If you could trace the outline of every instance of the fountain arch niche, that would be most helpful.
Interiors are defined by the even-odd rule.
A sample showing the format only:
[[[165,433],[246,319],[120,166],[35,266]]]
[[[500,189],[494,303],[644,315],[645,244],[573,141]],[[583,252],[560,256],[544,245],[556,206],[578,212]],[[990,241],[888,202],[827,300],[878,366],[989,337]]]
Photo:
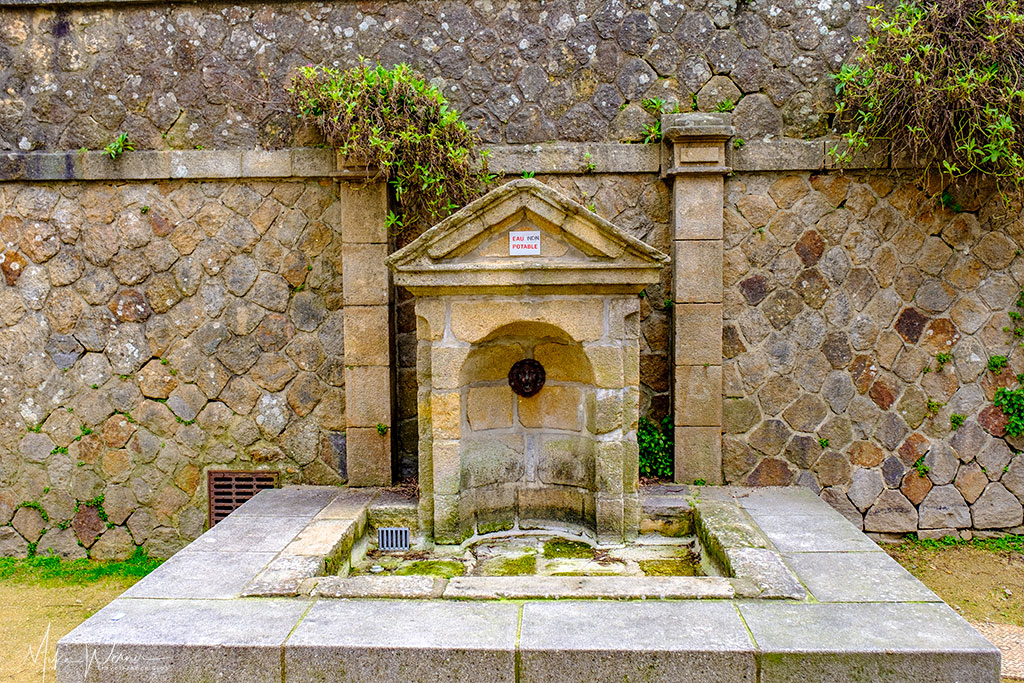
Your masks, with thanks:
[[[459,543],[476,534],[519,529],[552,529],[587,535],[602,544],[618,544],[635,537],[639,521],[637,424],[639,404],[639,291],[658,280],[668,257],[540,182],[522,178],[496,189],[442,221],[388,259],[396,283],[416,296],[419,443],[420,527],[439,544]]]

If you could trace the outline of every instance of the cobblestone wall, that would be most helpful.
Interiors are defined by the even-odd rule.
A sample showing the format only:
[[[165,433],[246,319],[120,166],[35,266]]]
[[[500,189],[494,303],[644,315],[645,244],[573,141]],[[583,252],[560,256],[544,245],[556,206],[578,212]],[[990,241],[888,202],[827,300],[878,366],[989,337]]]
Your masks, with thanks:
[[[861,528],[884,535],[920,531],[921,535],[981,534],[998,529],[1021,530],[1024,489],[1024,439],[1004,437],[1006,418],[991,402],[998,387],[1016,387],[1024,360],[1010,317],[1024,282],[1024,223],[997,197],[980,193],[953,210],[927,198],[921,187],[878,176],[744,174],[727,181],[725,220],[724,432],[723,459],[727,481],[757,485],[801,484],[812,488]],[[1009,366],[996,373],[987,368],[990,356],[1009,356]],[[960,428],[950,426],[953,413],[967,417]],[[951,353],[952,360],[941,365],[938,353]]]
[[[0,11],[0,149],[101,149],[123,130],[139,148],[247,147],[291,145],[294,120],[281,101],[290,68],[308,63],[349,66],[361,55],[389,64],[407,61],[444,86],[444,91],[489,142],[528,143],[555,140],[637,140],[655,119],[641,108],[643,98],[659,98],[688,112],[694,106],[709,112],[726,100],[737,105],[733,121],[739,135],[749,140],[767,135],[806,138],[826,134],[832,89],[826,75],[838,66],[865,25],[861,0],[769,2],[765,0],[591,0],[540,2],[415,2],[120,5],[110,8],[47,9],[7,8]]]
[[[338,222],[337,182],[313,181],[0,184],[0,408],[0,526],[0,555],[25,553],[29,542],[66,556],[121,557],[143,542],[155,556],[167,556],[203,531],[207,512],[206,469],[278,469],[284,482],[338,483],[345,417],[340,237],[331,227]]]

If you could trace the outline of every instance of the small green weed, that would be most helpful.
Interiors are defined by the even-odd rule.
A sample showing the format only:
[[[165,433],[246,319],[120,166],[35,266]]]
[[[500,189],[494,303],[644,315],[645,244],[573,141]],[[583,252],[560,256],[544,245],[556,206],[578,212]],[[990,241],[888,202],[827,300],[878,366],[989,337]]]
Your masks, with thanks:
[[[939,411],[946,404],[930,399],[928,399],[926,406],[926,411],[929,416],[933,417],[937,415]]]
[[[820,447],[823,449],[825,449],[829,447],[829,439],[825,438],[819,438],[818,442]]]
[[[724,113],[733,111],[736,105],[731,99],[727,98],[720,101],[715,105],[715,111]]]
[[[913,468],[919,477],[925,477],[930,470],[930,467],[924,463],[925,456],[922,456],[913,463]]]
[[[942,370],[944,365],[951,362],[953,359],[952,354],[948,352],[940,352],[935,356],[939,371]]]
[[[1003,369],[1007,367],[1008,363],[1008,357],[1001,355],[993,355],[988,359],[987,366],[988,370],[996,374],[1000,374]]]
[[[389,430],[389,426],[382,423],[377,423],[376,428],[377,433],[381,436],[385,436]]]
[[[958,430],[960,426],[962,426],[966,418],[966,415],[956,413],[950,414],[950,426],[952,431]]]
[[[113,160],[117,159],[126,151],[134,151],[133,143],[129,139],[127,133],[120,133],[115,139],[104,148],[104,152]]]
[[[655,144],[661,142],[662,138],[661,122],[660,120],[644,127],[643,133],[644,135],[643,144]]]

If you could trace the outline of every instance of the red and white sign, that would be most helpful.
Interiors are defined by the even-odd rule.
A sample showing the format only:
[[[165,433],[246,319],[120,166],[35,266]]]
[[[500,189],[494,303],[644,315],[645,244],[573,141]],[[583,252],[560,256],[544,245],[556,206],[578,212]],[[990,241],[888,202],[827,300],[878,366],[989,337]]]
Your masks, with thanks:
[[[530,231],[509,231],[509,256],[535,255],[540,255],[541,251],[541,239],[539,230],[534,230]]]

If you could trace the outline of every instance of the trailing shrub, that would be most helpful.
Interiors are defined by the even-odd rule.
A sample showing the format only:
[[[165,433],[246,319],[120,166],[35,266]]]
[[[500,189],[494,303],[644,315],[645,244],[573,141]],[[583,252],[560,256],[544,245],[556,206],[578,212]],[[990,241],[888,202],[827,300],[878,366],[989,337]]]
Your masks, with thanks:
[[[388,179],[401,214],[389,214],[388,225],[396,234],[417,232],[443,218],[480,195],[493,178],[488,172],[485,153],[477,150],[478,137],[463,122],[458,111],[450,107],[441,92],[403,63],[390,70],[381,66],[369,66],[363,60],[358,67],[346,70],[314,66],[301,67],[294,73],[289,87],[290,101],[300,118],[317,126],[327,142],[344,154],[362,158]]]
[[[879,5],[871,8],[868,37],[860,38],[857,56],[836,74],[837,114],[849,148],[831,152],[840,164],[851,160],[852,154],[866,150],[872,141],[890,141],[894,160],[907,159],[924,173],[937,170],[947,182],[977,173],[995,178],[1001,190],[1020,193],[1024,177],[1024,17],[1016,0],[904,0],[887,12]]]
[[[640,475],[645,477],[672,478],[674,467],[673,427],[671,417],[667,416],[661,420],[660,425],[642,416],[639,421],[637,436],[639,448]]]

